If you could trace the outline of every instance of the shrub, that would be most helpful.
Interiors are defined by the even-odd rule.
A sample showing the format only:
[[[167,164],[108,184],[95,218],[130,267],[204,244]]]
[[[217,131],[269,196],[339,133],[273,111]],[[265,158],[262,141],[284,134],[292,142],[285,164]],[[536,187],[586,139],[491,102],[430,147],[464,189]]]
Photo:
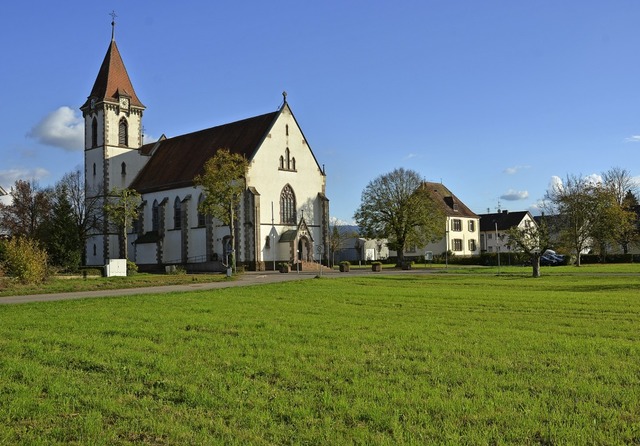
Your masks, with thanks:
[[[37,241],[31,239],[21,238],[14,238],[4,243],[4,252],[5,260],[4,265],[7,273],[19,281],[26,284],[31,284],[42,283],[47,277],[48,272],[47,263],[47,252],[38,245]]]
[[[138,265],[133,262],[129,260],[127,260],[127,276],[131,276],[137,274],[138,272]]]

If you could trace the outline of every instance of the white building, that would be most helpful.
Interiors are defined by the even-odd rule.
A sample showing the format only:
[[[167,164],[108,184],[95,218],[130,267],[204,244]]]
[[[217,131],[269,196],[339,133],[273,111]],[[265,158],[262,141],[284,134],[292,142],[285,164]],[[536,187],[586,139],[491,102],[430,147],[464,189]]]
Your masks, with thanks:
[[[511,212],[504,210],[498,213],[480,214],[480,243],[482,252],[494,253],[499,252],[505,253],[510,251],[508,230],[515,227],[522,229],[538,226],[529,211],[523,211]]]
[[[87,197],[101,199],[114,188],[133,188],[143,195],[140,216],[128,238],[128,257],[142,267],[155,268],[170,264],[182,264],[194,269],[210,270],[222,268],[220,262],[226,258],[230,239],[229,228],[198,213],[198,204],[203,198],[201,189],[194,184],[194,178],[203,172],[204,163],[222,148],[241,154],[249,161],[245,193],[237,216],[236,239],[237,261],[253,269],[271,268],[276,262],[326,260],[325,249],[328,238],[329,204],[325,194],[326,178],[324,170],[317,161],[284,96],[283,104],[273,112],[175,137],[162,136],[156,143],[142,144],[142,119],[145,108],[135,92],[113,37],[92,89],[82,108],[85,124],[85,168]],[[108,259],[120,258],[124,252],[119,231],[107,223],[104,214],[96,217],[101,228],[88,237],[86,248],[87,265],[104,265]]]
[[[457,197],[446,187],[442,183],[424,182],[424,190],[428,192],[430,197],[445,216],[445,236],[441,239],[424,247],[410,246],[406,247],[404,255],[409,258],[423,256],[430,251],[434,256],[449,252],[457,256],[473,256],[481,254],[478,242],[479,234],[479,217],[474,213]],[[390,256],[397,256],[397,251],[390,251]]]

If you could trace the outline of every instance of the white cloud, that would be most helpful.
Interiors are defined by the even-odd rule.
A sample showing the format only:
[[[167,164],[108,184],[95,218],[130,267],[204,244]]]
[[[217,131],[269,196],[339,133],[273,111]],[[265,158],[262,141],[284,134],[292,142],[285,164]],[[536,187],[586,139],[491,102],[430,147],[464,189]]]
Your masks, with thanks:
[[[414,153],[410,153],[404,157],[403,160],[408,160],[419,157],[419,155]]]
[[[32,169],[13,169],[0,171],[0,184],[8,194],[10,193],[12,187],[17,180],[39,180],[50,175],[49,171],[43,168],[36,168]],[[0,202],[7,204],[11,203],[11,196],[7,195],[0,198]]]
[[[585,179],[587,183],[593,186],[600,184],[604,183],[603,182],[602,176],[599,174],[593,173],[593,174],[586,176]]]
[[[640,135],[632,135],[632,136],[625,139],[626,142],[640,142]]]
[[[50,173],[47,169],[41,168],[35,168],[33,169],[13,169],[0,171],[0,185],[4,187],[7,192],[9,192],[10,188],[14,185],[17,180],[39,180],[48,176]]]
[[[509,175],[513,175],[517,173],[517,172],[521,170],[530,168],[530,166],[526,165],[516,165],[518,166],[508,167],[503,171],[503,172]]]
[[[43,144],[61,148],[68,151],[79,151],[83,150],[84,142],[84,123],[82,117],[77,115],[72,109],[66,106],[62,106],[48,115],[39,122],[35,127],[31,129],[27,136],[31,137]]]
[[[341,219],[337,217],[331,217],[330,216],[329,221],[330,226],[356,226],[355,221],[351,220],[347,220]]]
[[[143,144],[146,144],[153,143],[157,142],[159,138],[155,136],[145,133],[143,133]]]
[[[547,191],[562,190],[563,190],[563,180],[558,176],[552,176],[549,182],[547,189]]]
[[[499,198],[509,201],[515,201],[527,199],[529,195],[528,191],[518,191],[511,189],[506,193],[504,194]]]

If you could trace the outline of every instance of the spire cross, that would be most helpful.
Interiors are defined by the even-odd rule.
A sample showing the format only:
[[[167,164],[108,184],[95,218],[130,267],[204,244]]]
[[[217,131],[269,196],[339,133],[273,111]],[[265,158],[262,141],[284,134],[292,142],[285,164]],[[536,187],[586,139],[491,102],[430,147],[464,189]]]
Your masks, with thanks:
[[[112,10],[112,12],[108,15],[111,15],[112,19],[111,26],[112,24],[112,40],[114,40],[115,30],[115,19],[117,16],[114,10]]]

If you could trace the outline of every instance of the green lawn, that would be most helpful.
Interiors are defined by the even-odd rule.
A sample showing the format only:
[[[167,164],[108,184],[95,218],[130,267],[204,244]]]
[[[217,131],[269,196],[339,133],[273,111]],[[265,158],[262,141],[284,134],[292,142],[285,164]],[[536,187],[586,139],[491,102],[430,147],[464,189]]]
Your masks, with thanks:
[[[537,280],[513,274],[348,277],[199,292],[0,306],[0,444],[519,444],[640,444],[640,275],[547,275]]]
[[[61,276],[49,278],[44,284],[22,284],[11,281],[7,278],[0,278],[0,297],[6,296],[72,292],[145,287],[199,283],[205,283],[218,281],[231,280],[223,274],[155,274],[140,273],[125,277],[112,277],[88,276],[85,280],[79,276]]]

